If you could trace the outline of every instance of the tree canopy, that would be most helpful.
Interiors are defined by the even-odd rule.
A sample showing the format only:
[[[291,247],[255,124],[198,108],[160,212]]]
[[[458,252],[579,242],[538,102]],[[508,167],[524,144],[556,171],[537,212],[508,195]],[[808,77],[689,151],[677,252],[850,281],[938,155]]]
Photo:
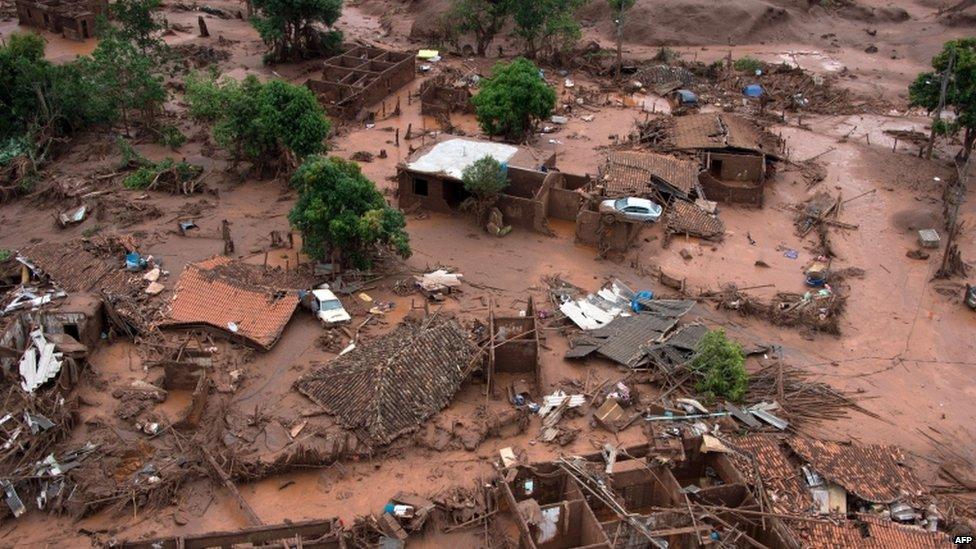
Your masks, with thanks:
[[[744,367],[745,356],[740,346],[736,343],[727,339],[723,330],[712,330],[707,333],[700,342],[695,356],[690,365],[691,370],[700,376],[695,388],[709,398],[723,397],[733,401],[739,401],[744,397],[748,387],[748,375]]]
[[[496,195],[509,185],[503,166],[495,159],[488,154],[465,168],[462,173],[462,181],[465,189],[477,198],[488,198]]]
[[[491,76],[482,80],[479,91],[472,99],[480,126],[487,134],[504,136],[510,139],[519,139],[532,130],[538,120],[549,117],[556,103],[556,93],[543,79],[537,66],[526,58],[518,58],[507,64],[500,62],[495,65]]]
[[[257,13],[251,20],[262,39],[270,48],[265,60],[269,62],[302,59],[331,52],[341,46],[342,36],[338,31],[322,32],[316,25],[322,25],[330,29],[342,14],[342,0],[253,0],[252,4]]]
[[[335,157],[314,156],[308,159],[292,177],[291,184],[300,194],[288,217],[292,225],[303,233],[303,251],[315,259],[326,259],[331,251],[341,261],[347,259],[358,267],[369,267],[370,253],[377,244],[390,246],[398,255],[405,258],[410,256],[409,236],[405,229],[405,218],[402,212],[389,206],[373,182],[365,177],[357,164]]]
[[[581,28],[574,16],[576,10],[583,6],[586,0],[534,0],[532,1],[515,2],[513,16],[515,24],[514,35],[524,42],[527,56],[534,57],[541,48],[548,55],[567,49],[576,43],[581,36]]]
[[[452,8],[448,13],[449,20],[456,26],[457,30],[463,33],[472,33],[475,37],[477,55],[484,56],[488,47],[509,18],[516,0],[454,0]]]
[[[117,0],[109,5],[109,12],[117,23],[118,27],[110,27],[105,20],[100,22],[99,34],[105,35],[107,31],[113,33],[116,37],[134,44],[144,54],[150,50],[163,47],[164,43],[158,35],[166,26],[152,14],[160,5],[160,0]]]
[[[951,135],[963,130],[963,146],[959,156],[964,160],[969,158],[976,140],[976,37],[947,41],[941,52],[932,59],[933,71],[921,73],[909,87],[909,95],[912,106],[921,106],[931,113],[938,108],[943,76],[948,68],[951,58],[953,63],[946,89],[946,108],[952,109],[956,115],[954,122],[942,122],[935,128],[938,134]]]
[[[274,79],[262,84],[253,74],[240,81],[226,78],[218,82],[192,73],[186,80],[186,96],[192,116],[213,122],[214,137],[218,144],[231,151],[236,160],[248,159],[262,172],[279,165],[283,157],[291,157],[296,161],[325,150],[324,141],[331,128],[331,124],[314,95],[308,88]]]

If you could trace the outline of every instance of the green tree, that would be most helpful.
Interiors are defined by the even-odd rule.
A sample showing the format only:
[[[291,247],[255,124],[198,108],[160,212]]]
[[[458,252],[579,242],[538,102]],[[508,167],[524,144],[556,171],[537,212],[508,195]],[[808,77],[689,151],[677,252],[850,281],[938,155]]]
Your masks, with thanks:
[[[690,365],[690,369],[699,376],[695,389],[709,398],[721,397],[734,401],[739,401],[744,397],[748,387],[748,375],[744,367],[745,356],[740,346],[727,338],[723,330],[712,330],[707,333],[699,343],[697,352]]]
[[[342,0],[253,0],[253,6],[258,13],[250,20],[262,39],[270,48],[265,61],[274,62],[306,58],[328,52],[338,47],[341,43],[341,35],[338,31],[322,32],[316,25],[322,25],[330,29],[342,14]]]
[[[932,59],[933,71],[921,73],[909,87],[910,105],[923,107],[931,113],[939,108],[943,76],[948,72],[949,78],[946,88],[945,107],[954,109],[956,120],[950,123],[939,120],[933,124],[936,132],[948,136],[963,131],[963,145],[958,157],[964,161],[968,159],[976,142],[976,37],[946,41],[941,52]],[[947,70],[951,59],[952,65],[951,71]]]
[[[480,223],[497,201],[500,192],[508,186],[506,170],[498,161],[489,155],[485,155],[464,169],[462,173],[462,182],[464,187],[472,196],[462,204],[462,208],[473,211]]]
[[[291,184],[299,193],[298,200],[288,216],[291,224],[302,232],[304,252],[316,259],[325,259],[332,253],[332,259],[341,265],[346,259],[361,269],[369,266],[371,252],[377,244],[389,246],[399,255],[405,258],[410,256],[409,236],[405,229],[405,218],[402,212],[389,206],[373,182],[365,177],[356,163],[333,157],[314,156],[305,161],[292,177]]]
[[[512,12],[514,0],[455,0],[449,14],[450,20],[454,22],[460,32],[474,34],[476,42],[476,51],[479,56],[485,56],[488,47],[500,31]]]
[[[159,8],[161,0],[117,0],[109,5],[109,12],[114,20],[118,23],[118,27],[109,27],[105,21],[100,21],[101,32],[103,36],[107,32],[121,39],[135,44],[143,54],[162,48],[164,44],[159,35],[165,27],[164,23],[153,15],[153,11]]]
[[[218,144],[232,152],[235,162],[245,159],[251,161],[263,175],[269,168],[280,167],[280,161],[284,159],[287,164],[295,165],[306,157],[324,151],[324,141],[331,128],[331,124],[314,95],[308,88],[273,79],[264,84],[251,74],[241,82],[227,78],[219,82],[192,74],[186,78],[186,96],[192,116],[213,122],[215,138]]]
[[[116,36],[111,35],[101,39],[90,57],[80,58],[78,62],[83,77],[90,82],[96,93],[90,100],[99,105],[99,111],[108,112],[113,120],[120,119],[128,132],[130,126],[129,113],[134,110],[139,113],[142,121],[148,125],[154,120],[167,96],[162,77],[157,71],[157,63],[141,51],[136,44]]]
[[[550,54],[568,49],[578,41],[581,36],[580,24],[574,18],[575,11],[584,4],[586,0],[535,0],[529,1],[515,2],[513,16],[515,24],[514,35],[523,41],[527,57],[534,58],[541,49]]]
[[[635,5],[635,0],[607,0],[610,7],[613,12],[614,21],[616,32],[617,61],[616,74],[618,81],[621,77],[623,62],[622,56],[623,34],[623,30],[626,12]]]
[[[537,66],[526,58],[518,58],[507,64],[500,62],[495,65],[491,76],[482,80],[479,91],[472,99],[481,129],[491,135],[501,135],[514,140],[520,139],[533,129],[535,122],[550,116],[556,102],[556,93],[543,79]]]

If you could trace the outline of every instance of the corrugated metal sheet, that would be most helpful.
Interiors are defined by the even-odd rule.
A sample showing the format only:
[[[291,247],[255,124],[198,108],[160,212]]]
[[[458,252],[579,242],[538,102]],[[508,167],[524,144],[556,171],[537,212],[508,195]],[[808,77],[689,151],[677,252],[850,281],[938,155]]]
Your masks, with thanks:
[[[911,469],[903,465],[905,460],[899,448],[892,446],[870,445],[842,445],[834,442],[814,440],[797,437],[792,437],[786,441],[792,449],[807,462],[824,478],[842,486],[847,490],[862,499],[875,503],[888,503],[917,497],[926,491]]]
[[[347,428],[354,430],[361,440],[375,447],[387,444],[402,434],[413,429],[449,403],[459,388],[465,371],[476,351],[461,326],[454,321],[446,321],[425,331],[415,324],[402,324],[394,331],[370,341],[316,369],[296,382],[296,388],[331,413]]]

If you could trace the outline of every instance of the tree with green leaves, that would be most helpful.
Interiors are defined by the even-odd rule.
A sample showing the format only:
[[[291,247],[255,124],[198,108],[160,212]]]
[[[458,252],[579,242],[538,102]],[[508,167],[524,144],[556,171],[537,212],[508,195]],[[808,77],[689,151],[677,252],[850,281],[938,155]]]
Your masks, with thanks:
[[[626,12],[635,5],[635,0],[607,0],[610,7],[613,12],[614,22],[616,30],[617,63],[616,70],[616,77],[619,81],[621,77],[623,62],[622,56],[623,34],[623,30]]]
[[[519,140],[532,131],[538,120],[549,118],[556,104],[556,92],[543,79],[537,66],[526,58],[517,58],[510,63],[498,62],[493,69],[491,76],[481,81],[479,92],[471,99],[476,111],[476,115],[482,130],[491,135],[500,135],[512,140]]]
[[[744,397],[748,387],[748,374],[744,367],[745,359],[741,346],[727,338],[723,330],[711,330],[699,342],[696,354],[690,364],[690,369],[699,376],[695,389],[710,399],[721,397],[733,401],[739,401]]]
[[[526,55],[531,58],[535,57],[541,48],[547,55],[567,50],[573,46],[582,35],[580,25],[573,15],[584,4],[586,0],[532,0],[534,1],[515,2],[513,14],[515,24],[514,35],[523,41]]]
[[[97,94],[91,100],[97,103],[107,105],[105,109],[114,108],[113,119],[121,120],[127,132],[130,127],[130,113],[134,111],[139,113],[141,121],[148,125],[154,120],[167,96],[162,77],[157,71],[157,63],[147,55],[141,52],[136,44],[114,35],[110,35],[101,39],[90,57],[80,58],[79,62],[83,76],[91,83]]]
[[[187,77],[185,88],[191,116],[212,122],[214,137],[218,144],[232,152],[235,162],[249,159],[261,174],[267,174],[270,168],[281,168],[283,159],[287,166],[296,166],[304,158],[324,151],[324,140],[331,129],[331,123],[314,95],[308,88],[275,79],[262,84],[253,74],[241,81],[225,78],[219,82],[192,74]]]
[[[462,208],[473,211],[480,223],[497,201],[501,191],[508,186],[506,170],[496,159],[489,155],[485,155],[464,169],[462,173],[462,182],[465,190],[472,195],[462,204]]]
[[[109,5],[109,12],[118,25],[110,28],[104,20],[100,22],[100,33],[103,34],[107,31],[116,37],[135,44],[143,54],[147,54],[152,50],[158,50],[165,46],[159,34],[164,30],[165,24],[152,13],[160,7],[160,0],[117,0]]]
[[[342,35],[337,31],[322,32],[319,28],[319,24],[330,29],[342,14],[342,0],[252,0],[257,14],[250,20],[262,39],[271,48],[264,60],[270,63],[307,58],[332,52],[341,45]]]
[[[921,107],[936,113],[936,119],[933,125],[933,131],[937,134],[951,136],[963,131],[963,145],[959,153],[959,160],[968,160],[976,142],[976,37],[946,41],[941,52],[932,59],[933,71],[921,73],[909,87],[909,96],[911,105]],[[948,122],[941,119],[941,108],[951,108],[955,113],[955,121]],[[948,77],[943,87],[943,78]]]
[[[302,232],[303,251],[311,257],[320,260],[330,258],[337,264],[351,263],[358,268],[369,268],[371,255],[377,245],[389,246],[398,255],[404,258],[410,257],[409,236],[405,229],[405,218],[402,212],[389,206],[373,182],[364,176],[356,163],[333,157],[314,156],[308,159],[292,176],[291,186],[299,192],[298,200],[288,216],[291,224]]]
[[[499,33],[511,14],[515,0],[454,0],[449,16],[460,32],[473,34],[475,38],[477,55],[484,57],[488,48],[495,37]]]

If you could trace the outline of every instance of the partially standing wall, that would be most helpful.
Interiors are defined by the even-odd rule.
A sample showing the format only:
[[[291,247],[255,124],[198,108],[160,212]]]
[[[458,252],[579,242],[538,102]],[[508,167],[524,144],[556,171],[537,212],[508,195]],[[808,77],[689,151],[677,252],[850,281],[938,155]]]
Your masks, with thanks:
[[[369,108],[414,79],[416,75],[416,66],[415,57],[412,52],[395,52],[367,46],[356,46],[324,62],[321,78],[307,80],[306,84],[326,107],[330,114],[344,118],[354,118],[364,109]]]

